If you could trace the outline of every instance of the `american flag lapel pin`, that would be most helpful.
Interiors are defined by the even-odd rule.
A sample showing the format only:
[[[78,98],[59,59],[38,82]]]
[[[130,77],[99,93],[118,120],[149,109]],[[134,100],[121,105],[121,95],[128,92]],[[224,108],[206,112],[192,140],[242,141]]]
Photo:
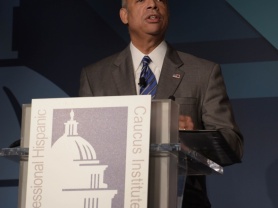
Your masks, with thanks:
[[[171,77],[178,79],[181,77],[180,74],[173,74],[173,76]]]

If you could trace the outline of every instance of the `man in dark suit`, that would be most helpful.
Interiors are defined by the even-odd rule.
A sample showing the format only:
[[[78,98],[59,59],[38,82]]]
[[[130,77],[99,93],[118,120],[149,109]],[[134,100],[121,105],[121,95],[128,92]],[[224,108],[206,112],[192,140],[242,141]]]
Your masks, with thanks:
[[[184,129],[209,129],[218,130],[222,133],[229,144],[238,157],[241,158],[243,151],[243,139],[233,117],[231,106],[226,91],[225,86],[219,65],[209,61],[184,53],[177,51],[164,41],[165,34],[168,24],[169,13],[167,0],[123,0],[120,15],[122,22],[128,26],[131,42],[127,48],[117,54],[113,55],[83,69],[81,75],[80,96],[107,96],[130,95],[140,94],[140,89],[143,83],[138,84],[139,80],[142,75],[141,71],[142,65],[141,59],[147,55],[151,61],[149,65],[150,69],[153,73],[158,84],[155,88],[155,99],[166,99],[171,96],[175,96],[175,100],[180,106],[179,128]],[[211,207],[206,192],[206,184],[204,176],[191,176],[187,178],[183,206],[187,208],[192,208],[196,207],[200,208]]]

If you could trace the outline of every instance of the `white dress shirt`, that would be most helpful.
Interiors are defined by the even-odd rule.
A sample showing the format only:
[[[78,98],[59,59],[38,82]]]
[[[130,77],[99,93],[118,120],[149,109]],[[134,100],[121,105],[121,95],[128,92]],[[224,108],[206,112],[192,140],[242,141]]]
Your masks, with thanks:
[[[144,56],[146,56],[146,55],[150,57],[151,61],[149,65],[150,68],[154,74],[158,83],[164,59],[167,49],[167,45],[165,41],[163,41],[149,54],[144,54],[135,47],[132,43],[131,41],[130,46],[130,47],[133,63],[134,72],[135,78],[135,82],[137,93],[138,94],[139,94],[140,88],[138,84],[142,67],[142,63],[141,63]]]

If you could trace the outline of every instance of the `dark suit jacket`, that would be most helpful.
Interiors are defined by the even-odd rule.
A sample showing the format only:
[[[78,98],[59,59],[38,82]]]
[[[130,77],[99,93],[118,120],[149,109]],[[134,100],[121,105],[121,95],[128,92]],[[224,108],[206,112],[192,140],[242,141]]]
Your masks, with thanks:
[[[219,65],[209,61],[184,53],[174,50],[169,44],[164,61],[158,85],[157,92],[155,99],[166,99],[170,96],[174,96],[176,102],[180,104],[180,115],[189,115],[193,120],[195,129],[219,129],[240,159],[243,151],[243,139],[234,120],[230,103],[227,95],[225,86]],[[131,95],[136,95],[135,79],[131,53],[128,45],[128,47],[119,53],[111,56],[100,61],[83,69],[81,75],[79,96],[108,96]],[[205,177],[192,177],[187,180],[187,185],[190,192],[186,194],[192,203],[200,203],[196,205],[189,205],[186,207],[210,207],[209,203],[206,196]],[[192,199],[195,198],[196,202]]]

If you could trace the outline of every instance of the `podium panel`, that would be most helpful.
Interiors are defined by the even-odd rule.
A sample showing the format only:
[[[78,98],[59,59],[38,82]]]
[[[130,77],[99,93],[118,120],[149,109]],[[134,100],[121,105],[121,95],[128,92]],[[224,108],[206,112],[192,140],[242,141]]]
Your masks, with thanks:
[[[149,161],[149,177],[148,200],[148,208],[167,208],[172,207],[181,208],[185,181],[187,175],[194,175],[223,174],[223,168],[209,159],[187,146],[180,138],[180,132],[178,129],[178,114],[179,110],[177,104],[170,100],[158,100],[152,101],[151,108],[150,154]],[[24,105],[23,109],[21,141],[21,146],[17,148],[6,148],[0,149],[0,155],[14,160],[18,160],[20,164],[19,189],[19,201],[18,208],[25,208],[26,190],[26,180],[28,173],[27,165],[28,161],[29,142],[30,134],[30,117],[31,105]]]
[[[155,152],[153,151],[150,155],[149,180],[148,207],[158,208],[181,207],[177,204],[178,176],[178,157],[177,153],[173,153],[166,151],[159,151]],[[179,139],[178,129],[178,125],[179,107],[176,103],[171,100],[167,99],[168,100],[156,100],[152,101],[151,112],[151,131],[150,144],[161,144],[178,143]]]

